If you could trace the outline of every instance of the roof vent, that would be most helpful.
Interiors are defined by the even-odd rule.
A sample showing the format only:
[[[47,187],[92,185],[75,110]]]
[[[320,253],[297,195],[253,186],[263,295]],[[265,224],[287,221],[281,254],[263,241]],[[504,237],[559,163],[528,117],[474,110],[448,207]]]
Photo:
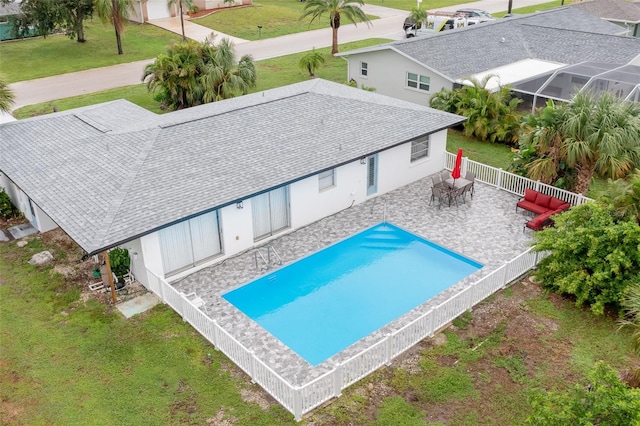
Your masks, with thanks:
[[[503,36],[500,40],[501,43],[504,43],[506,40]]]

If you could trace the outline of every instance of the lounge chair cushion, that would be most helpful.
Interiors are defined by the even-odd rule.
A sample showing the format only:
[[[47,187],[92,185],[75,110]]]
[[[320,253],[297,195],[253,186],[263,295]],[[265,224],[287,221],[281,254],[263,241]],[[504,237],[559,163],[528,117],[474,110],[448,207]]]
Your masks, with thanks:
[[[552,197],[549,203],[549,209],[554,210],[554,211],[559,209],[559,207],[566,203],[564,201],[554,197]]]
[[[547,211],[547,212],[539,215],[527,222],[526,226],[530,228],[535,230],[539,230],[551,223],[551,216],[555,213],[552,211]]]
[[[548,208],[552,197],[541,193],[538,193],[537,198],[536,196],[535,204],[536,204],[541,207]]]
[[[524,196],[524,200],[533,203],[535,203],[538,192],[531,189],[526,189],[525,192]]]

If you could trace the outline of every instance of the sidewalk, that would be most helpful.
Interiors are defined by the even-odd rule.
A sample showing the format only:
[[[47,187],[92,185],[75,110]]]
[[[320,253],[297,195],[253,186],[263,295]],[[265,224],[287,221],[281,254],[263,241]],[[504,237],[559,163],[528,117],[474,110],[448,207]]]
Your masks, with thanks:
[[[146,60],[20,82],[8,85],[14,92],[16,101],[13,108],[16,109],[28,105],[141,83],[144,67],[154,61],[154,57]],[[249,41],[213,31],[195,23],[184,20],[186,37],[202,42],[212,31],[217,34],[216,38],[229,37],[235,44],[237,57],[247,54],[251,54],[256,61],[305,51],[313,49],[331,46],[331,28],[322,29],[256,41]],[[368,26],[364,23],[344,25],[340,27],[338,36],[340,44],[372,38],[383,38],[395,40],[403,39],[405,35],[402,29],[402,24],[408,13],[407,11],[372,5],[365,5],[363,9],[368,14],[380,17]],[[483,9],[491,12],[504,11],[507,4],[506,0],[481,0],[476,2],[438,9],[442,10],[454,10],[465,7]],[[180,18],[168,18],[151,22],[151,23],[181,35]],[[549,0],[514,0],[513,8],[543,3]]]

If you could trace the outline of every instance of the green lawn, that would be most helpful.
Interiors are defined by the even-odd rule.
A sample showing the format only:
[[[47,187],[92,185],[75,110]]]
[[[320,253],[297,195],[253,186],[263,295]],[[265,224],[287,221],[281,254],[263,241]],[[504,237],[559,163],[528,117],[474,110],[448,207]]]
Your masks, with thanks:
[[[114,89],[27,106],[14,111],[14,117],[21,119],[52,112],[55,105],[59,111],[66,110],[118,99],[126,99],[144,108],[157,113],[162,113],[157,102],[153,98],[147,91],[145,84]],[[285,85],[308,80],[308,73],[299,69],[298,63],[303,53],[299,53],[256,62],[258,74],[258,86],[251,92],[257,92]],[[317,49],[325,55],[326,62],[317,72],[317,76],[324,79],[342,83],[346,82],[347,68],[347,63],[342,59],[330,55],[330,48]],[[341,45],[341,49],[348,50],[388,42],[384,39],[370,39]]]
[[[164,425],[205,424],[225,412],[237,419],[239,424],[256,425],[294,424],[291,415],[275,404],[263,411],[256,403],[244,402],[240,392],[257,390],[229,360],[218,352],[167,306],[161,305],[146,313],[127,321],[118,313],[114,313],[103,304],[94,300],[81,302],[78,288],[69,284],[50,267],[38,268],[27,264],[29,257],[44,249],[51,249],[57,259],[72,254],[34,239],[24,249],[12,244],[0,244],[0,299],[3,305],[0,314],[0,423],[20,425]]]
[[[561,6],[562,2],[561,0],[556,0],[549,2],[536,5],[518,8],[512,9],[512,13],[519,14],[527,14],[555,7]],[[505,9],[505,11],[491,14],[496,17],[503,17],[507,12]],[[565,5],[570,2],[565,1]]]
[[[305,2],[276,0],[260,0],[254,2],[253,6],[226,10],[222,10],[205,17],[194,19],[193,22],[233,36],[249,40],[255,40],[274,37],[328,27],[328,17],[324,16],[310,24],[310,18],[301,21],[300,18],[304,11]],[[373,0],[366,3],[369,4],[404,10],[408,11],[417,5],[415,0]],[[465,3],[465,0],[435,0],[423,3],[423,6],[431,9]],[[349,20],[343,18],[342,24],[350,24]],[[368,15],[370,21],[378,18]],[[258,25],[262,25],[262,30],[258,29]],[[357,23],[357,25],[367,25],[364,23]]]
[[[124,55],[118,55],[116,41],[113,28],[102,24],[99,20],[95,19],[86,23],[86,43],[79,43],[62,35],[0,43],[0,74],[4,74],[10,83],[112,65],[153,58],[164,52],[166,45],[173,41],[181,39],[179,35],[160,29],[152,25],[131,24],[127,25],[122,40]]]
[[[310,17],[302,21],[300,18],[304,10],[305,3],[298,1],[264,0],[259,2],[254,2],[253,6],[223,10],[201,18],[193,19],[193,22],[233,36],[249,40],[257,40],[261,38],[269,38],[319,29],[328,28],[328,17],[323,16],[321,20],[316,19],[312,24]],[[346,25],[352,22],[344,18],[341,24]],[[367,15],[370,20],[376,20],[376,16]],[[366,26],[366,22],[357,24]],[[262,29],[258,29],[258,25],[262,25]]]
[[[506,170],[512,162],[513,153],[510,147],[500,144],[479,141],[475,139],[464,136],[461,132],[449,129],[447,143],[447,151],[454,153],[460,148],[462,148],[465,156],[471,160],[475,161]]]

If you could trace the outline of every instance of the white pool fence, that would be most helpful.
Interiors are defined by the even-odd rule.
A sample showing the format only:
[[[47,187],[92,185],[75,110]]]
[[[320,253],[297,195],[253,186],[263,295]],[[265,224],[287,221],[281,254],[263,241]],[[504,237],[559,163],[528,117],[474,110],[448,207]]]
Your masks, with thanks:
[[[189,301],[187,297],[158,276],[147,270],[150,289],[165,303],[169,305],[199,332],[251,377],[252,381],[258,384],[299,420],[307,413],[329,400],[341,395],[342,390],[375,371],[425,338],[433,335],[463,313],[534,268],[544,256],[531,248],[453,296],[403,327],[388,335],[372,346],[340,364],[336,364],[332,370],[302,386],[295,386],[289,383],[225,330]],[[547,185],[473,161],[465,159],[463,163],[463,175],[468,171],[475,173],[477,180],[500,189],[522,196],[528,187],[577,205],[589,200],[584,196]],[[455,161],[455,154],[447,153],[444,167],[451,170]]]

